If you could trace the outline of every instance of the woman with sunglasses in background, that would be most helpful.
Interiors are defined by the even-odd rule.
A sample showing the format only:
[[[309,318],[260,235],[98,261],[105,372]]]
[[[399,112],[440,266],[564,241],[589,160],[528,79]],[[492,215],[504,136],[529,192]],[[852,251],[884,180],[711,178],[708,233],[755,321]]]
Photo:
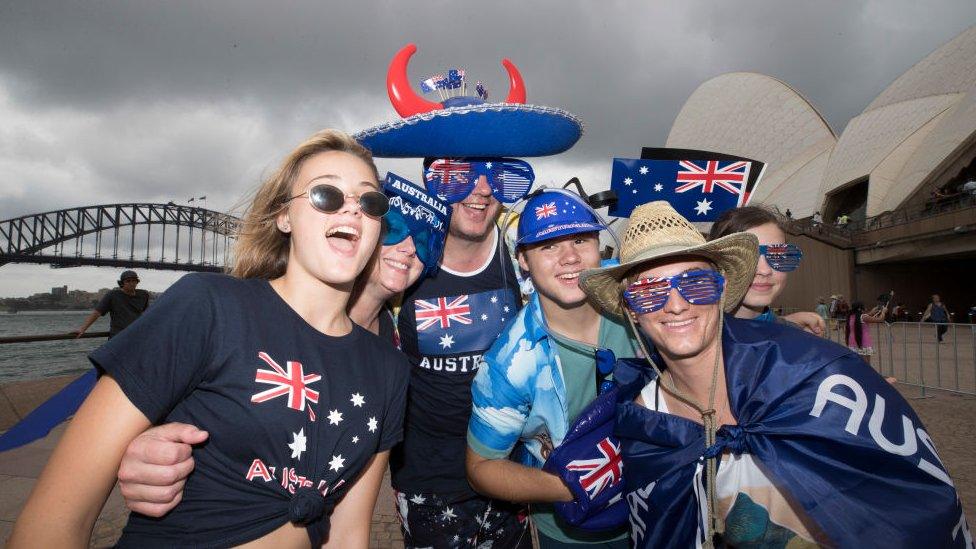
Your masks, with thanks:
[[[388,173],[383,189],[390,199],[390,209],[384,218],[383,241],[353,290],[349,314],[353,321],[387,341],[391,341],[399,348],[400,343],[390,302],[423,277],[437,271],[450,218],[450,207],[429,194],[422,188],[392,173]]]
[[[120,460],[129,442],[153,423],[186,421],[200,428],[190,462],[196,468],[187,478],[178,505],[159,519],[132,512],[119,546],[227,546],[255,542],[284,547],[367,547],[372,512],[391,448],[401,437],[409,364],[393,346],[353,323],[345,311],[355,280],[374,253],[389,202],[378,186],[376,169],[369,152],[343,133],[326,129],[298,146],[257,192],[242,224],[231,275],[193,274],[183,277],[159,299],[158,304],[117,337],[91,354],[91,360],[104,374],[60,441],[14,529],[11,547],[61,547],[86,545],[93,524],[113,485]]]
[[[803,254],[797,245],[786,243],[786,232],[777,215],[762,206],[745,206],[725,211],[713,224],[707,239],[712,240],[741,231],[752,234],[759,238],[760,252],[754,279],[742,301],[732,312],[738,318],[774,321],[778,317],[771,311],[770,306],[786,287],[788,274],[798,268]],[[809,332],[821,335],[825,334],[826,325],[824,320],[814,312],[801,311],[786,315],[782,319],[797,325]]]

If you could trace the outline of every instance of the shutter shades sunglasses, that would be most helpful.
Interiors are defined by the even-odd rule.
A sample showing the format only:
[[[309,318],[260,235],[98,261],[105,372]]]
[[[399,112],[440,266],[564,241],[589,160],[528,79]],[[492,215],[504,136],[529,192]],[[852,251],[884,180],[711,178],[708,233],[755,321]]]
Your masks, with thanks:
[[[685,300],[694,305],[706,305],[718,302],[721,297],[725,280],[723,276],[716,271],[708,270],[693,270],[670,277],[659,277],[642,279],[630,284],[624,292],[623,296],[630,309],[639,315],[659,311],[667,302],[672,288],[676,289]]]
[[[526,195],[534,182],[534,173],[530,165],[523,160],[504,158],[463,158],[459,159],[435,159],[423,170],[426,184],[431,193],[448,203],[456,203],[467,197],[475,187],[480,176],[484,175],[496,199],[504,203],[514,203]]]
[[[772,269],[782,272],[791,272],[797,269],[802,258],[802,252],[799,247],[793,244],[769,244],[759,246],[759,251],[761,255],[765,256],[768,264]]]

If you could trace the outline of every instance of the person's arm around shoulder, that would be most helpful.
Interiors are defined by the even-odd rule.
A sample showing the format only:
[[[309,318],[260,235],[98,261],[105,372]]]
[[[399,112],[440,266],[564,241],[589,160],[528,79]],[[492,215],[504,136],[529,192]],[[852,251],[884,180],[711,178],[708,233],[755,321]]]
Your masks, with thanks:
[[[8,544],[9,548],[48,547],[87,547],[93,526],[115,482],[115,473],[127,444],[150,425],[149,421],[126,396],[112,377],[103,376],[75,415],[44,469],[15,525]]]
[[[161,517],[174,508],[182,499],[182,492],[186,479],[193,470],[192,445],[201,443],[207,439],[208,433],[192,425],[181,423],[168,423],[145,431],[129,443],[122,458],[118,471],[119,488],[127,507],[132,511],[153,517]]]
[[[817,313],[805,311],[799,311],[782,317],[783,319],[796,325],[805,331],[820,336],[824,335],[826,328],[826,324],[824,319]]]

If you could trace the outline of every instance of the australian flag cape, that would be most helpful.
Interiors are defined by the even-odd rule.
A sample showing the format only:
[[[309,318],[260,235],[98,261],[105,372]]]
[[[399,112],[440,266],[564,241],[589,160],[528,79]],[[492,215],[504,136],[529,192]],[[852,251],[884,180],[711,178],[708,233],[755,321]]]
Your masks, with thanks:
[[[730,407],[739,425],[721,427],[711,453],[749,454],[762,465],[770,479],[814,524],[807,526],[821,545],[840,547],[972,547],[972,539],[955,489],[925,427],[903,397],[855,354],[845,348],[792,327],[726,317],[722,340]],[[632,540],[635,547],[694,547],[702,545],[705,497],[699,468],[705,451],[703,426],[684,418],[651,410],[632,402],[644,386],[657,376],[645,361],[619,360],[613,373],[619,387],[615,433],[619,438],[624,466],[624,491],[630,514]]]

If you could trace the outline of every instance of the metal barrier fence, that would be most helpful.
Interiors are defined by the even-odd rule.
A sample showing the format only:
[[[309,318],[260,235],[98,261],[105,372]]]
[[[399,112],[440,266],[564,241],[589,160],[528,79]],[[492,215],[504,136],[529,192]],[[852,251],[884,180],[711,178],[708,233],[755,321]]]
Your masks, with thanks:
[[[870,356],[870,365],[882,375],[896,377],[899,383],[920,387],[924,396],[926,389],[935,389],[976,396],[976,325],[955,323],[945,324],[910,322],[874,323],[868,325],[874,354]],[[832,319],[826,337],[839,344],[846,346],[844,322]],[[944,328],[943,341],[939,343],[938,332],[940,327]]]

